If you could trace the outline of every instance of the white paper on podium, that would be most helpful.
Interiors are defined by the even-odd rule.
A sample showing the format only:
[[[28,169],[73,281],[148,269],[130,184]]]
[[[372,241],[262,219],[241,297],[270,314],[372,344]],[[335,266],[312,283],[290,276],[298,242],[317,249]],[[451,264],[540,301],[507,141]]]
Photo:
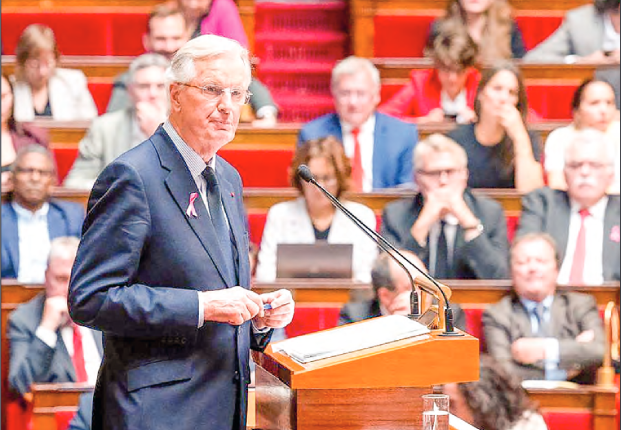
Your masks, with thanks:
[[[282,352],[299,362],[306,363],[384,344],[412,337],[426,335],[431,332],[427,327],[402,315],[393,315],[366,320],[359,323],[342,326],[337,329],[309,334],[289,339],[273,344],[273,352]]]

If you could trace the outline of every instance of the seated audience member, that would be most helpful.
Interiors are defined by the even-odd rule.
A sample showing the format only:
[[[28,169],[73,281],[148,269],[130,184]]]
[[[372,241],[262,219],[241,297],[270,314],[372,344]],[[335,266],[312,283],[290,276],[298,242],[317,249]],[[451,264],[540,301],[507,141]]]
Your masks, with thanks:
[[[502,206],[492,199],[472,193],[467,187],[468,172],[466,155],[462,147],[443,135],[434,134],[418,143],[414,153],[415,178],[420,192],[412,199],[403,199],[387,204],[382,215],[381,232],[393,245],[413,251],[427,266],[434,277],[442,279],[454,278],[499,279],[508,277],[508,250],[506,222]]]
[[[248,47],[248,39],[235,1],[231,0],[177,0],[177,4],[185,19],[187,31],[191,39],[202,34],[215,34],[236,40],[245,47]]]
[[[450,383],[443,386],[443,392],[450,397],[450,412],[460,418],[479,429],[492,430],[548,430],[547,426],[535,403],[529,399],[527,392],[522,388],[520,378],[509,372],[496,360],[487,354],[482,354],[480,358],[480,372],[478,381],[463,383]]]
[[[568,11],[560,27],[545,40],[525,55],[524,62],[552,63],[619,64],[620,54],[620,0],[594,0],[593,5],[585,5]]]
[[[2,205],[1,270],[2,278],[16,278],[23,283],[43,283],[51,241],[56,237],[67,236],[80,237],[85,210],[80,204],[56,200],[51,198],[52,187],[56,173],[53,157],[49,150],[39,145],[32,144],[19,150],[13,165],[14,188],[7,202]]]
[[[614,91],[615,97],[615,105],[617,109],[616,116],[616,120],[619,120],[620,114],[619,110],[621,107],[620,95],[621,89],[621,71],[619,67],[611,66],[606,66],[597,68],[594,75],[594,80],[598,81],[600,80],[606,82],[610,84]]]
[[[335,137],[343,144],[346,156],[351,160],[352,170],[352,190],[365,192],[401,186],[411,186],[412,176],[411,154],[418,138],[418,134],[416,126],[375,111],[380,99],[380,79],[379,70],[368,59],[351,56],[339,62],[332,70],[331,89],[336,112],[319,117],[303,126],[298,137],[298,147],[305,141],[331,136]]]
[[[290,170],[291,184],[300,191],[301,196],[294,200],[276,204],[269,210],[261,242],[256,273],[256,281],[273,281],[276,277],[276,263],[277,245],[283,243],[314,243],[318,241],[326,241],[330,243],[353,243],[353,279],[363,282],[369,282],[372,263],[377,255],[377,247],[344,213],[334,207],[328,198],[316,187],[298,178],[297,170],[300,165],[306,164],[318,182],[338,198],[347,190],[351,179],[351,167],[340,143],[332,136],[304,143],[296,152]],[[371,229],[375,229],[376,225],[375,213],[369,208],[356,202],[343,201],[344,206],[358,217]]]
[[[434,68],[430,70],[412,70],[409,82],[387,101],[380,106],[378,110],[383,113],[394,116],[407,121],[414,121],[420,124],[427,123],[438,123],[446,121],[456,121],[461,124],[471,122],[476,118],[473,109],[476,89],[480,76],[479,72],[474,68],[477,47],[467,33],[454,31],[451,27],[442,30],[439,35],[435,38],[431,52],[434,63]]]
[[[620,163],[619,156],[620,137],[621,131],[614,99],[614,90],[607,82],[589,79],[583,82],[576,90],[572,101],[573,123],[567,126],[552,131],[546,140],[545,149],[545,169],[548,176],[548,184],[551,188],[562,189],[567,189],[563,173],[565,149],[578,130],[592,128],[606,134],[607,139],[612,147],[615,175],[615,179],[608,191],[613,194],[619,194],[619,183],[620,179],[619,170]]]
[[[594,130],[584,130],[575,134],[565,150],[565,162],[564,169],[567,191],[556,190],[545,187],[534,191],[524,196],[522,200],[522,210],[517,235],[533,232],[545,232],[551,235],[557,243],[561,261],[558,283],[574,285],[597,285],[605,281],[620,280],[619,260],[620,256],[619,239],[620,205],[619,196],[608,196],[606,192],[614,178],[613,159],[604,135]]]
[[[70,422],[67,430],[91,430],[92,426],[92,418],[93,402],[94,394],[95,393],[91,392],[80,394],[80,399],[77,411],[73,418]]]
[[[66,69],[57,67],[60,55],[52,29],[40,24],[30,24],[22,33],[17,43],[14,88],[14,113],[16,121],[30,121],[41,117],[64,121],[81,120],[89,120],[97,116],[97,108],[87,86],[87,81],[83,72],[79,70]]]
[[[127,92],[130,99],[130,106],[118,111],[104,114],[94,120],[85,136],[80,142],[78,155],[64,182],[65,187],[90,190],[101,171],[112,161],[123,153],[149,138],[166,119],[168,108],[165,73],[170,61],[158,54],[150,53],[141,55],[132,61],[128,75],[128,83]]]
[[[468,167],[469,173],[468,186],[472,188],[514,188],[521,192],[527,192],[543,185],[543,172],[540,163],[540,141],[538,135],[527,130],[526,119],[528,112],[526,90],[520,73],[516,67],[509,63],[503,63],[484,71],[478,87],[475,103],[475,112],[477,119],[475,123],[459,126],[447,135],[465,148],[468,158]]]
[[[174,6],[164,3],[154,7],[149,16],[147,27],[147,31],[143,36],[142,42],[146,53],[156,53],[164,56],[171,60],[173,56],[182,45],[190,39],[186,27],[186,21],[182,12]],[[256,127],[271,127],[276,124],[278,109],[268,89],[261,83],[253,77],[249,89],[252,94],[250,104],[256,118],[251,124]],[[131,101],[127,91],[129,71],[118,76],[114,81],[112,94],[106,112],[111,112],[131,106]]]
[[[1,157],[2,165],[2,191],[9,191],[12,189],[11,166],[15,159],[17,151],[21,148],[30,144],[37,144],[48,147],[48,135],[42,130],[33,126],[17,122],[14,117],[13,100],[13,90],[12,85],[8,77],[2,73],[1,82],[1,87],[2,101],[1,105],[2,111],[1,137],[2,149]]]
[[[487,308],[483,313],[482,322],[488,352],[506,366],[509,371],[523,379],[570,380],[581,383],[593,383],[595,371],[602,363],[604,352],[604,341],[603,324],[594,298],[590,295],[572,292],[560,292],[556,290],[558,271],[558,256],[553,238],[545,233],[531,233],[515,238],[510,253],[510,261],[513,290],[498,303]]]
[[[526,52],[520,30],[512,16],[512,9],[507,0],[449,0],[445,15],[432,23],[427,46],[433,46],[434,40],[440,32],[440,28],[445,26],[468,34],[478,46],[478,63],[491,64],[501,59],[522,58]]]
[[[373,291],[373,298],[369,300],[348,302],[341,308],[338,325],[348,324],[370,318],[388,315],[411,315],[410,294],[413,288],[406,273],[385,251],[375,260],[371,273],[371,280]],[[465,330],[465,315],[458,304],[450,304],[454,314],[454,326],[462,330]],[[402,254],[422,270],[426,272],[426,268],[422,261],[413,253],[403,250]],[[415,269],[410,269],[413,279],[418,275]],[[423,312],[425,307],[423,304]]]
[[[86,382],[94,386],[100,365],[103,349],[101,333],[73,323],[68,314],[67,296],[71,271],[80,239],[73,237],[60,237],[53,240],[50,247],[48,265],[45,274],[45,292],[38,295],[26,303],[20,305],[9,315],[7,333],[10,344],[9,379],[10,389],[22,395],[29,392],[32,383]]]

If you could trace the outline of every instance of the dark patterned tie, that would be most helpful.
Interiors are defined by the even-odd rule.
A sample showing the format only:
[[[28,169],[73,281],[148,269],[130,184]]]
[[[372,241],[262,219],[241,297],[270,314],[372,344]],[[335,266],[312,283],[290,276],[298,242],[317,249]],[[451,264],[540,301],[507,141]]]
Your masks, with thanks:
[[[446,222],[441,220],[440,227],[440,233],[438,237],[436,249],[435,267],[434,276],[440,279],[448,279],[450,274],[450,268],[448,252],[448,246],[446,237],[445,232],[445,228]]]
[[[219,246],[226,263],[226,272],[231,280],[235,282],[236,278],[234,270],[234,261],[235,257],[233,251],[230,232],[225,217],[218,180],[213,169],[208,165],[202,173],[207,183],[207,199],[210,216],[211,221],[215,230],[218,240]]]

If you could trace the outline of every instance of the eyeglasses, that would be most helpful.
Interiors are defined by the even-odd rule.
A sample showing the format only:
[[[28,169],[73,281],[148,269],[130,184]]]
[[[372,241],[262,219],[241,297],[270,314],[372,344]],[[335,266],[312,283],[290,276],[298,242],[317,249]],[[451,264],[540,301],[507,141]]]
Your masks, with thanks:
[[[51,178],[54,173],[54,171],[50,170],[45,170],[30,168],[15,168],[14,172],[15,172],[16,175],[31,176],[37,173],[40,177],[45,178]]]
[[[371,98],[372,92],[369,90],[361,91],[363,90],[338,90],[333,93],[337,99],[341,101],[353,98],[355,96],[357,100],[366,100]]]
[[[590,170],[601,170],[611,165],[609,163],[593,162],[585,161],[583,162],[576,162],[566,163],[566,168],[573,171],[580,170],[584,167],[589,167]]]
[[[464,169],[460,168],[454,168],[452,169],[435,170],[429,171],[421,170],[417,170],[417,173],[435,180],[439,180],[444,173],[449,179],[455,176],[459,173],[463,172]]]
[[[182,85],[193,88],[199,89],[205,98],[210,101],[214,101],[220,99],[226,91],[228,92],[233,103],[241,105],[246,104],[250,101],[250,99],[253,94],[249,91],[236,88],[225,88],[215,85],[198,86],[184,83],[179,83]]]
[[[52,68],[56,66],[56,60],[53,58],[47,59],[43,59],[29,58],[31,59],[27,59],[24,63],[25,68],[32,69],[30,70],[35,70],[40,69],[43,65],[47,68]]]
[[[328,186],[335,185],[337,182],[337,178],[334,176],[315,176],[315,180],[318,182]]]

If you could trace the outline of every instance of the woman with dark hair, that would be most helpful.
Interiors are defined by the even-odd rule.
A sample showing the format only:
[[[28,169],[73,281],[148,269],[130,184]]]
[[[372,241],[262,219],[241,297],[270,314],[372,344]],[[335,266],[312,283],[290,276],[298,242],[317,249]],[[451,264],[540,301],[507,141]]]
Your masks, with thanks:
[[[319,183],[339,199],[349,187],[351,179],[351,166],[340,142],[331,135],[325,138],[308,141],[298,148],[290,169],[291,184],[302,194],[298,199],[277,204],[269,210],[261,242],[256,273],[256,281],[273,281],[276,277],[276,252],[278,243],[313,243],[320,241],[335,243],[353,244],[353,278],[358,281],[370,283],[371,268],[377,255],[377,246],[345,216],[343,212],[336,210],[328,198],[315,186],[301,180],[297,175],[299,165],[306,164]],[[346,208],[359,218],[371,229],[376,229],[376,217],[371,209],[359,203],[342,201]]]
[[[439,33],[440,22],[454,29],[468,34],[478,46],[478,62],[482,64],[490,64],[501,59],[522,58],[526,53],[521,32],[512,16],[512,9],[507,0],[449,0],[444,17],[433,22],[431,28],[427,45],[432,46],[435,38]]]
[[[565,148],[579,130],[590,128],[598,130],[605,134],[610,144],[613,148],[615,169],[615,175],[616,179],[608,192],[612,194],[619,194],[620,170],[620,163],[619,158],[621,129],[615,102],[614,90],[608,82],[595,79],[587,79],[576,89],[572,101],[573,123],[567,126],[556,129],[549,134],[545,146],[545,170],[548,176],[548,185],[552,188],[566,190],[566,184],[563,171]]]
[[[474,68],[477,52],[477,46],[468,34],[460,31],[456,31],[450,27],[442,26],[440,33],[435,39],[432,47],[428,52],[433,60],[435,68],[423,70],[415,69],[411,72],[410,81],[393,96],[379,107],[380,112],[397,117],[403,120],[421,124],[454,121],[461,123],[471,122],[475,117],[473,108],[477,85],[480,77],[479,72]]]
[[[547,426],[536,405],[529,399],[518,378],[511,374],[496,360],[488,355],[480,355],[480,375],[478,381],[463,383],[454,383],[443,385],[443,392],[450,396],[450,412],[479,429],[492,430],[547,430]]]
[[[48,138],[46,133],[41,129],[28,125],[17,122],[14,117],[13,100],[13,87],[8,77],[2,73],[1,84],[1,90],[2,100],[1,105],[2,111],[1,134],[2,151],[1,155],[2,165],[2,190],[5,191],[11,185],[11,174],[10,169],[20,148],[25,147],[31,144],[37,144],[48,147]]]
[[[202,34],[214,34],[230,38],[236,40],[244,47],[248,48],[248,39],[243,26],[237,6],[233,0],[177,0],[178,7],[182,12],[185,18],[188,32],[191,39]]]
[[[485,70],[479,83],[474,108],[477,119],[474,123],[460,126],[447,134],[464,148],[468,156],[468,167],[469,173],[468,184],[469,188],[514,188],[523,194],[544,185],[542,166],[539,162],[541,149],[538,135],[527,130],[526,119],[528,112],[526,89],[519,70],[513,65],[507,62]]]

